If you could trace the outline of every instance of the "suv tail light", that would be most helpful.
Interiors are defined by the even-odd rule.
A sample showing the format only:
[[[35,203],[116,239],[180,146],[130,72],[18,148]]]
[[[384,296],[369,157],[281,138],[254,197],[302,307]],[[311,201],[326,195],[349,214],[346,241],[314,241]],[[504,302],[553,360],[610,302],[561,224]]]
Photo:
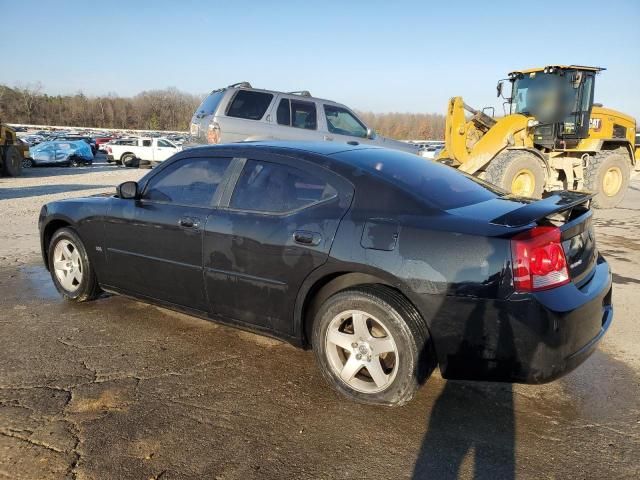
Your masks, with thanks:
[[[220,128],[218,123],[217,122],[213,122],[209,125],[207,133],[207,143],[210,144],[218,144],[220,141]]]
[[[563,285],[569,283],[569,277],[565,254],[561,242],[561,233],[559,227],[539,226],[525,232],[514,236],[511,242],[514,284],[516,291],[527,292],[542,290]]]
[[[107,151],[110,155],[112,152],[112,151],[111,147],[107,147]]]

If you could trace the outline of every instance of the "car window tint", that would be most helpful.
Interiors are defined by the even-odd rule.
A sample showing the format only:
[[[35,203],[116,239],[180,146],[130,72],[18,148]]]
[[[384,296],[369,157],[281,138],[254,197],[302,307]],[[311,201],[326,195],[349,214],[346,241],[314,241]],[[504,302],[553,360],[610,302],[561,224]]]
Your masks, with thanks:
[[[317,116],[315,103],[291,100],[291,116],[292,126],[299,128],[314,130],[317,128]]]
[[[152,141],[150,140],[143,140],[143,146],[150,146],[152,145]]]
[[[442,164],[426,160],[422,157],[409,153],[386,149],[370,149],[365,152],[358,150],[352,150],[338,153],[336,157],[354,166],[399,186],[404,190],[422,198],[432,205],[445,210],[457,208],[493,199],[505,193],[501,189],[479,179]]]
[[[351,112],[344,108],[328,105],[324,105],[324,109],[326,117],[328,130],[332,133],[336,134],[360,137],[366,137],[367,129]]]
[[[230,205],[233,208],[258,211],[279,213],[297,209],[338,196],[335,188],[322,179],[297,169],[283,165],[273,163],[249,160],[246,164],[236,186]]]
[[[277,124],[283,125],[290,126],[291,122],[290,121],[291,114],[290,109],[290,103],[288,99],[282,99],[279,104],[277,111]]]
[[[255,120],[259,120],[263,117],[273,98],[273,95],[268,93],[244,90],[239,90],[228,109],[227,116]]]
[[[184,205],[190,205],[204,207],[210,206],[217,188],[231,160],[227,158],[210,158],[206,159],[187,159],[178,162],[173,166],[153,177],[145,190],[144,199],[152,201],[166,202]]]

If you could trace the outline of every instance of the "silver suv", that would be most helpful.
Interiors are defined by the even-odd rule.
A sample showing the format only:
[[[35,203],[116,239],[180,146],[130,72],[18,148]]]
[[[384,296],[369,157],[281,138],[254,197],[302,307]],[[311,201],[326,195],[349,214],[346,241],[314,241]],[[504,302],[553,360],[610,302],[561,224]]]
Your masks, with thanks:
[[[312,97],[308,91],[292,92],[287,93],[253,88],[248,82],[243,82],[213,91],[200,105],[192,118],[190,128],[191,138],[189,143],[212,144],[259,140],[331,141],[340,142],[354,142],[376,145],[417,154],[419,149],[413,144],[398,141],[377,135],[373,129],[367,127],[350,109],[339,103]]]

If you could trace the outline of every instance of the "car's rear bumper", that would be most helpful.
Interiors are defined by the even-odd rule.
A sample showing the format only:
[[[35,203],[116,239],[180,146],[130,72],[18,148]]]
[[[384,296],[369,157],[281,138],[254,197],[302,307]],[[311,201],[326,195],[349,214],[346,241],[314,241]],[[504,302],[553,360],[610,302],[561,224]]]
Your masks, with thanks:
[[[465,305],[472,299],[459,299],[454,301],[462,304],[461,312],[469,312],[463,322],[454,322],[445,330],[442,325],[433,325],[435,346],[443,377],[452,379],[483,380],[528,383],[543,383],[551,381],[571,371],[587,359],[593,352],[611,324],[613,317],[611,274],[607,262],[601,258],[590,281],[580,288],[572,284],[549,290],[525,295],[513,295],[509,300],[499,301],[476,300],[472,307]]]

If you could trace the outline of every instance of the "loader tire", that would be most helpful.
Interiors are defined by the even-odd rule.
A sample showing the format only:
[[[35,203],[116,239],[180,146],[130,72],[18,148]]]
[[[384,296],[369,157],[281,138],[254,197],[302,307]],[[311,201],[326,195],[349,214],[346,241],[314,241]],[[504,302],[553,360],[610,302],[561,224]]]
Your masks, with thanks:
[[[20,175],[22,171],[22,164],[23,158],[19,150],[14,146],[11,145],[4,148],[4,156],[2,164],[2,173],[7,176],[12,177],[16,177]]]
[[[631,163],[628,153],[626,149],[616,149],[618,150],[602,151],[598,152],[589,158],[588,162],[585,168],[585,185],[586,189],[594,193],[593,204],[596,208],[604,209],[615,208],[623,199],[629,184]]]
[[[515,195],[524,197],[537,198],[541,198],[544,189],[545,181],[545,172],[544,167],[540,159],[535,155],[529,152],[514,150],[505,150],[497,155],[489,164],[485,172],[485,180]]]

